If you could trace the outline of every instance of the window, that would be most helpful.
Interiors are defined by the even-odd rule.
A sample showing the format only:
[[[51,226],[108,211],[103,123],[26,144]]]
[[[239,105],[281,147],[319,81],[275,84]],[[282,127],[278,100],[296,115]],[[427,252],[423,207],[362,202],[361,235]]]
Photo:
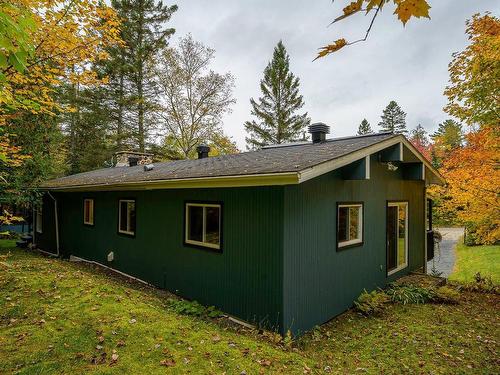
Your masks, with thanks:
[[[42,233],[43,227],[43,220],[42,209],[41,207],[36,210],[36,232],[38,233]]]
[[[389,202],[387,208],[387,222],[386,226],[387,230],[387,271],[389,275],[405,268],[408,264],[407,260],[408,258],[408,202]]]
[[[94,200],[92,199],[84,199],[84,212],[83,216],[84,216],[83,220],[85,225],[94,225]]]
[[[219,250],[221,249],[221,204],[186,203],[185,212],[185,243],[195,245],[206,247]]]
[[[351,246],[359,245],[363,243],[363,207],[362,203],[354,203],[350,204],[339,204],[337,210],[337,247],[340,248]]]
[[[124,200],[119,200],[119,227],[118,232],[124,234],[131,235],[135,235],[136,225],[136,205],[135,200],[128,200],[122,199]]]

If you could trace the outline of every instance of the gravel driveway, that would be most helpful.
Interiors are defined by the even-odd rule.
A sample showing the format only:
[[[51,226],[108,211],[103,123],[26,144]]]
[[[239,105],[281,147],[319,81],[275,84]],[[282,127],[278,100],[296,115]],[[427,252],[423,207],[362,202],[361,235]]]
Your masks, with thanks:
[[[455,246],[459,239],[464,233],[464,228],[435,228],[442,234],[442,240],[439,247],[436,247],[434,260],[429,261],[427,264],[427,272],[431,273],[433,268],[442,273],[441,277],[448,277],[452,272],[455,261]]]

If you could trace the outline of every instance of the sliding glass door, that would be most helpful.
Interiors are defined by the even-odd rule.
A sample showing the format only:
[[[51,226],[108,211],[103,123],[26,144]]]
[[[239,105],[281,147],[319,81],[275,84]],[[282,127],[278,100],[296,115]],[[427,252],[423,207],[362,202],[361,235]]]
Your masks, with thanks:
[[[389,202],[387,206],[386,224],[387,248],[387,271],[389,275],[405,268],[408,264],[408,202]]]

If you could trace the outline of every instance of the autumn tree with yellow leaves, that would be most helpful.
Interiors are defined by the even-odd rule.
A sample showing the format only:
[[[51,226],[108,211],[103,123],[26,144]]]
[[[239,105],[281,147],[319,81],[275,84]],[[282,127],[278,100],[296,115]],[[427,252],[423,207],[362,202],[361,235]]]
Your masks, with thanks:
[[[83,85],[98,85],[104,81],[90,67],[94,61],[107,58],[106,47],[120,43],[119,32],[120,22],[113,10],[100,0],[13,0],[6,2],[0,1],[0,182],[3,194],[9,187],[6,177],[29,156],[16,146],[16,135],[12,128],[13,122],[28,114],[36,125],[38,116],[52,116],[65,111],[72,111],[71,106],[61,105],[57,99],[56,91],[64,83]]]
[[[442,188],[435,188],[431,193],[446,198],[441,200],[442,204],[438,209],[444,211],[455,210],[457,217],[468,229],[469,244],[494,243],[500,241],[500,171],[499,167],[500,155],[500,21],[497,17],[487,14],[481,16],[476,14],[465,24],[470,43],[463,52],[453,54],[453,59],[449,66],[450,82],[445,91],[448,101],[445,110],[469,126],[469,131],[465,136],[465,145],[452,150],[442,164],[441,171],[448,184]]]

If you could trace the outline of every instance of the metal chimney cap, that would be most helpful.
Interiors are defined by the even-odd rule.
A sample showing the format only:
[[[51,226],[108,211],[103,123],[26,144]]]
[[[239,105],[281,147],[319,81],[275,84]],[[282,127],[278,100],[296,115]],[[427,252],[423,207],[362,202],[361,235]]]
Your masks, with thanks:
[[[330,127],[323,123],[319,122],[309,125],[308,130],[311,135],[312,141],[315,144],[324,142],[326,140],[326,136],[330,131]]]
[[[330,132],[330,127],[324,123],[320,122],[316,122],[318,123],[314,123],[308,126],[308,132],[312,134],[315,133],[322,133],[329,134]]]
[[[154,164],[150,163],[152,164],[148,164],[144,165],[144,171],[150,171],[154,169]]]
[[[204,144],[199,144],[201,145],[197,146],[196,150],[198,154],[198,159],[208,158],[208,156],[210,151],[210,147]]]
[[[210,147],[208,145],[204,144],[199,144],[201,145],[197,146],[196,151],[199,152],[207,152],[207,154],[210,150]]]

